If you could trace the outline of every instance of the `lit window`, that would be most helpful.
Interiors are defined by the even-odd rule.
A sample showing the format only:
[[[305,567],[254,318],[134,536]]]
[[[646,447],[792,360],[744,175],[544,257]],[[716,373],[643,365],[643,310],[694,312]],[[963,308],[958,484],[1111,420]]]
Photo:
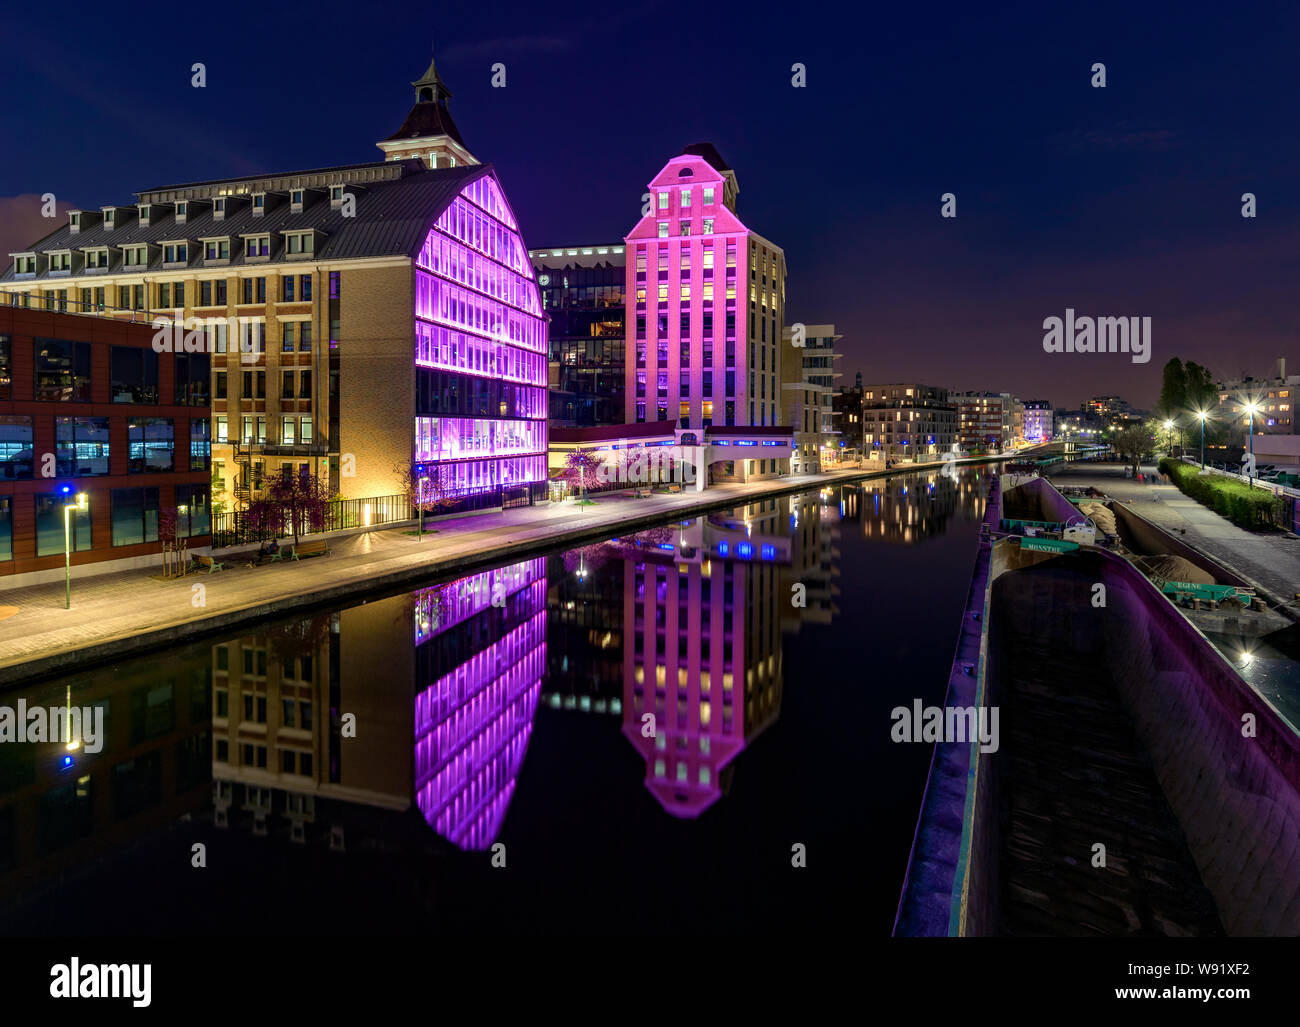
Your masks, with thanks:
[[[681,201],[680,206],[683,208],[689,208],[691,205],[691,191],[688,187],[681,190]]]
[[[703,205],[710,205],[714,203],[714,187],[703,187]]]
[[[662,282],[659,286],[659,295],[658,297],[660,302],[666,302],[668,297],[668,285]]]
[[[667,221],[658,221],[658,238],[668,238],[668,225]]]
[[[703,234],[712,234],[714,230],[714,218],[703,218]]]
[[[681,287],[681,300],[685,302],[690,300],[690,284],[683,284]]]
[[[669,194],[666,190],[658,194],[658,208],[661,210],[667,210],[669,207]]]

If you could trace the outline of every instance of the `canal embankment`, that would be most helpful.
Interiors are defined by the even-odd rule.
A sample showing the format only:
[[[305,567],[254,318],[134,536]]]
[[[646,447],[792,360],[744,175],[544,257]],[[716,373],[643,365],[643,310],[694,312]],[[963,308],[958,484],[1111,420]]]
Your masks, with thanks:
[[[619,534],[784,495],[872,479],[936,470],[944,465],[938,463],[793,476],[638,499],[626,494],[603,494],[591,505],[547,504],[436,522],[437,534],[417,537],[408,524],[327,538],[331,554],[252,567],[247,554],[216,553],[223,570],[164,580],[140,570],[83,578],[74,573],[71,610],[65,610],[62,582],[5,590],[0,596],[0,687],[77,667],[170,646],[199,635],[229,630],[291,614],[435,582],[441,578],[559,548],[567,548]],[[979,464],[999,458],[990,457],[960,461]]]

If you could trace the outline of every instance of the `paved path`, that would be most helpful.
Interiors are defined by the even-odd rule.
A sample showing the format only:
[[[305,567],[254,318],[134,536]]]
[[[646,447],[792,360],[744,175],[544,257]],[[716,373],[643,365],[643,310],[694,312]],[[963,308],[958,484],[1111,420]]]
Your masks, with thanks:
[[[1125,504],[1131,499],[1133,508],[1145,518],[1170,531],[1187,530],[1182,540],[1273,595],[1277,601],[1293,600],[1300,587],[1300,539],[1279,532],[1257,533],[1246,531],[1179,491],[1175,486],[1162,484],[1148,485],[1124,478],[1122,465],[1080,464],[1051,469],[1049,477],[1058,485],[1078,486],[1092,485]],[[1143,472],[1159,476],[1155,467],[1142,467]]]
[[[0,685],[56,671],[90,659],[109,658],[175,641],[201,630],[212,630],[388,586],[396,587],[460,568],[498,561],[551,545],[601,538],[623,526],[638,529],[679,512],[693,517],[703,509],[731,507],[764,496],[863,478],[867,474],[855,470],[822,475],[804,475],[635,499],[623,493],[600,496],[595,505],[549,504],[438,521],[438,533],[417,539],[409,525],[332,537],[330,555],[251,568],[229,556],[227,570],[164,582],[141,570],[78,578],[74,567],[72,610],[65,610],[63,582],[3,590],[0,599],[18,612],[0,620]]]

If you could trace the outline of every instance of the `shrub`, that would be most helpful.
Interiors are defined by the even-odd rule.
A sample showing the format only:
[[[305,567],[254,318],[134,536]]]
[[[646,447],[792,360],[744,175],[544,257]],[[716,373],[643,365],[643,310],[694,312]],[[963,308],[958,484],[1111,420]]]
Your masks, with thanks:
[[[1277,526],[1281,520],[1281,500],[1269,491],[1253,488],[1244,482],[1213,473],[1201,475],[1198,467],[1167,457],[1160,461],[1159,470],[1168,476],[1182,492],[1243,528],[1254,529]]]

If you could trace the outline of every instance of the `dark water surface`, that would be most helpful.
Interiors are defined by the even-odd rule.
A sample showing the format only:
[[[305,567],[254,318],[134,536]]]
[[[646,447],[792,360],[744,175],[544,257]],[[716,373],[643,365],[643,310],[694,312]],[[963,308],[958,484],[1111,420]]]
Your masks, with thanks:
[[[891,928],[932,749],[890,742],[891,708],[941,702],[970,575],[988,471],[965,469],[958,480],[920,474],[774,499],[566,552],[540,555],[453,581],[150,655],[0,695],[0,704],[104,706],[107,741],[97,755],[51,743],[0,745],[0,931],[7,933],[178,933],[671,931],[716,932],[820,929],[834,923],[881,936]],[[805,846],[806,868],[792,868],[793,846]],[[207,866],[191,865],[201,844]]]

